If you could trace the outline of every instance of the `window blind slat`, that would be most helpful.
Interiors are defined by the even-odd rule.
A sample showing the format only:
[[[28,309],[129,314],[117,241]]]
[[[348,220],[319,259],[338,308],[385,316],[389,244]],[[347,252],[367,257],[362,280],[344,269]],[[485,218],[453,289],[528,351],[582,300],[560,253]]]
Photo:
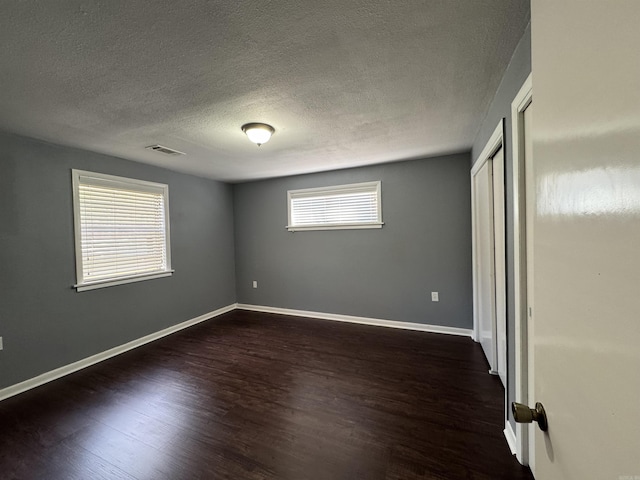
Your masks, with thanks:
[[[134,270],[153,269],[157,268],[160,264],[153,262],[139,263],[141,262],[116,262],[121,272],[132,269]],[[92,265],[94,264],[89,264],[87,269],[90,276],[94,276],[99,273],[108,274],[112,271],[111,265],[100,264]]]
[[[107,255],[102,252],[99,253],[95,252],[86,252],[86,262],[95,265],[109,265],[115,263],[125,263],[133,261],[141,263],[147,262],[160,263],[162,259],[161,256],[161,249],[158,249],[154,252],[157,256],[140,259],[139,255],[148,251],[148,249],[142,249],[138,250],[134,250],[127,253],[123,253]]]
[[[131,208],[124,206],[117,206],[113,205],[96,207],[97,206],[82,206],[81,211],[87,216],[100,216],[106,214],[118,216],[120,217],[135,216],[135,218],[148,217],[153,218],[157,217],[159,210],[146,209],[139,206]]]
[[[105,241],[95,242],[90,246],[83,247],[83,251],[93,251],[110,250],[113,243],[117,243],[118,247],[136,247],[142,245],[149,247],[155,245],[162,247],[164,242],[159,239],[157,240],[147,240],[136,242],[126,241],[128,242],[116,241],[115,242],[109,241]]]

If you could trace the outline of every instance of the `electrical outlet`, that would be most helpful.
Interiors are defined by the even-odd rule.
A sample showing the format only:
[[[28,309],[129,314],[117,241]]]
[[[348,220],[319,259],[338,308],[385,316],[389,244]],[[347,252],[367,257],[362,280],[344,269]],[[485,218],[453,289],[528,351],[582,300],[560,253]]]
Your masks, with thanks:
[[[439,293],[437,292],[431,292],[431,296],[432,302],[438,302],[439,300]]]
[[[255,279],[252,283],[252,287],[255,289],[259,288],[258,287],[258,283]]]

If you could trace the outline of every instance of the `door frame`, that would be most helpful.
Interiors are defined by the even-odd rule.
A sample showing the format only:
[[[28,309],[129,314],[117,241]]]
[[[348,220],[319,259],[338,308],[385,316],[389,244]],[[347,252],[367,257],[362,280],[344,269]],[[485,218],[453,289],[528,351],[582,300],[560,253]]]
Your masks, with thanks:
[[[524,112],[531,103],[533,98],[532,85],[532,76],[530,73],[511,104],[512,134],[512,161],[513,183],[513,199],[514,203],[513,214],[514,237],[513,244],[514,266],[514,284],[515,356],[515,401],[524,404],[528,404],[528,363],[527,304],[527,277],[526,232],[526,215],[524,198],[525,190],[524,147]],[[530,448],[528,439],[530,424],[524,424],[516,423],[516,457],[521,464],[528,465],[529,461]]]
[[[479,343],[478,292],[478,287],[476,267],[477,263],[476,222],[475,188],[474,181],[474,176],[495,154],[502,147],[504,160],[506,162],[504,139],[504,119],[501,119],[478,157],[471,170],[472,229],[472,247],[473,313],[473,340]],[[505,251],[493,256],[495,268],[494,274],[495,294],[494,305],[499,294],[503,299],[504,311],[502,315],[505,320],[506,329],[506,257]],[[498,181],[499,191],[494,191],[494,198],[497,194],[502,200],[502,207],[506,219],[505,185],[503,168],[503,178]],[[499,272],[505,277],[501,291],[497,288],[495,279]],[[505,378],[508,378],[508,365],[506,347],[506,343],[503,354],[505,361]],[[499,345],[496,337],[496,346],[494,363],[497,369],[498,363],[497,359]],[[496,226],[494,222],[494,237],[493,242],[495,247]],[[506,233],[505,225],[501,225],[502,235]],[[507,385],[505,385],[505,406],[506,402]],[[498,315],[496,310],[495,315],[497,321]],[[497,186],[494,178],[493,186]],[[506,240],[504,244],[506,249]]]

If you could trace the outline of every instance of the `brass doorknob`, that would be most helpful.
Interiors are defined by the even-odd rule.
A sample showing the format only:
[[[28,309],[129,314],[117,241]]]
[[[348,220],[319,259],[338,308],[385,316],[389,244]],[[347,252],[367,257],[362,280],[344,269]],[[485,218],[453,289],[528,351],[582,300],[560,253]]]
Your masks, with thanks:
[[[536,402],[535,409],[530,408],[526,405],[515,402],[512,402],[512,411],[514,418],[517,423],[532,423],[533,421],[537,422],[540,429],[545,433],[548,429],[548,425],[546,413],[543,406],[540,402]]]

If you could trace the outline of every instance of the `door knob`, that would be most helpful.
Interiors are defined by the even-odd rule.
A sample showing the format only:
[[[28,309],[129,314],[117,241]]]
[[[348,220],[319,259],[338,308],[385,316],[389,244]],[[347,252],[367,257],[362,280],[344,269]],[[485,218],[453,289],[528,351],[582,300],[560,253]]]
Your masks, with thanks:
[[[540,402],[536,402],[535,409],[530,408],[526,405],[515,402],[512,402],[512,411],[514,418],[517,423],[532,423],[533,421],[537,422],[540,429],[545,433],[548,429],[548,425],[546,413],[543,406]]]

